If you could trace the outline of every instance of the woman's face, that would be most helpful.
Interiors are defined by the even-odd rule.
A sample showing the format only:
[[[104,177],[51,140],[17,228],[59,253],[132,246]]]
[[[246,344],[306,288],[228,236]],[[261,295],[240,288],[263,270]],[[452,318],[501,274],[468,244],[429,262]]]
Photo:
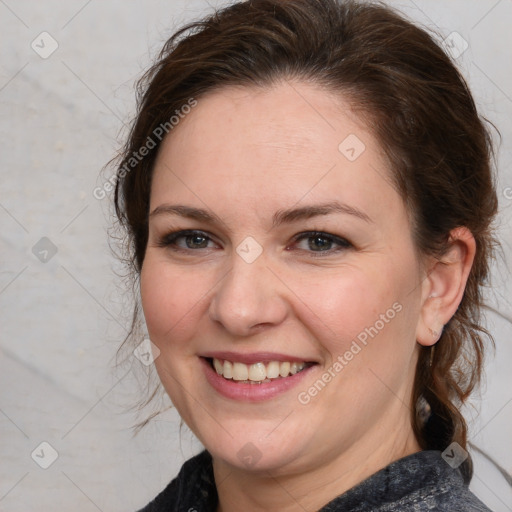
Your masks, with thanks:
[[[397,191],[390,185],[390,173],[374,136],[339,97],[306,83],[284,83],[269,88],[226,88],[200,98],[196,107],[163,142],[155,167],[150,202],[149,239],[141,276],[142,303],[150,337],[161,352],[155,363],[164,386],[182,417],[216,459],[232,466],[255,470],[304,471],[351,455],[364,465],[380,454],[401,450],[411,441],[410,398],[417,356],[416,329],[420,312],[422,274],[413,243],[407,212]]]

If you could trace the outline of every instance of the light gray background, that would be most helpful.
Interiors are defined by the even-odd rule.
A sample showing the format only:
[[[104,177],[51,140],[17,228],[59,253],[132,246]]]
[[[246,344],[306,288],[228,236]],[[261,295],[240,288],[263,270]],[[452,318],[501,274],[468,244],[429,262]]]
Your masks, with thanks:
[[[227,2],[199,0],[68,1],[0,0],[0,165],[0,511],[132,511],[149,501],[174,475],[183,461],[200,448],[189,432],[180,430],[176,413],[169,409],[134,439],[129,431],[136,417],[125,408],[137,398],[137,379],[124,368],[113,369],[114,355],[128,325],[125,295],[114,272],[120,269],[109,253],[106,231],[110,221],[109,199],[95,200],[92,189],[105,183],[100,169],[118,150],[123,126],[134,113],[133,84],[172,31],[185,22]],[[458,1],[406,0],[392,3],[423,24],[446,36],[456,30],[470,46],[457,60],[469,82],[481,111],[498,126],[503,136],[499,151],[500,234],[504,251],[494,269],[488,321],[497,343],[496,357],[488,357],[486,384],[467,413],[476,418],[471,429],[472,442],[481,447],[512,474],[512,381],[509,370],[512,359],[511,298],[512,138],[512,0]],[[476,474],[471,488],[496,511],[512,511],[512,492],[501,475],[480,455],[475,452]],[[58,452],[58,457],[48,469],[41,469],[30,454],[45,440]],[[33,40],[41,47],[39,34],[46,30],[60,46],[45,60],[30,47]],[[32,248],[43,237],[48,237],[58,250],[46,263],[37,258]],[[43,447],[33,453],[39,463],[50,462],[50,449]]]

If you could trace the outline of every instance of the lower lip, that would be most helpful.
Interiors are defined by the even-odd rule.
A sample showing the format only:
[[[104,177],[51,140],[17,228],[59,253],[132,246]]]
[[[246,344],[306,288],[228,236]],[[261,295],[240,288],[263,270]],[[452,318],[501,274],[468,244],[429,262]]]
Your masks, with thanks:
[[[249,384],[227,379],[221,376],[214,370],[206,359],[201,358],[206,377],[209,383],[217,392],[225,397],[235,400],[250,402],[257,402],[271,399],[287,391],[298,384],[314,367],[314,365],[288,377],[275,379],[270,382],[258,384]]]

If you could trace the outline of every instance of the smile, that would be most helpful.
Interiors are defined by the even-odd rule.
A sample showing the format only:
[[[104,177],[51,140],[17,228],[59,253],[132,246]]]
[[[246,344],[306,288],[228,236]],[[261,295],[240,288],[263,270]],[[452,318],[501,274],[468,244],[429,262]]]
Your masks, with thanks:
[[[236,381],[242,383],[267,383],[273,380],[285,378],[297,374],[312,364],[311,363],[301,362],[279,361],[271,361],[266,363],[258,362],[251,364],[247,364],[240,362],[212,358],[211,363],[217,374],[225,379]]]
[[[293,356],[268,353],[240,354],[229,352],[218,352],[201,355],[200,359],[206,379],[212,389],[217,393],[228,399],[246,402],[258,402],[273,399],[297,386],[304,378],[319,366],[316,362],[302,360]]]

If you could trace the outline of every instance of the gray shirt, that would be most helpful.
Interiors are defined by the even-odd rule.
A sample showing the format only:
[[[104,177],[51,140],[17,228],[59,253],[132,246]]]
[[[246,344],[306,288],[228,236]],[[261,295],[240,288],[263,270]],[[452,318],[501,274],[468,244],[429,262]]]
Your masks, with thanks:
[[[421,451],[394,462],[336,498],[322,508],[319,512],[421,512],[425,511],[450,512],[491,512],[488,508],[470,492],[459,468],[452,468],[441,456],[440,451]],[[139,512],[215,512],[218,500],[214,481],[211,455],[204,451],[185,463],[179,474],[156,499]],[[298,505],[297,510],[304,510]]]

